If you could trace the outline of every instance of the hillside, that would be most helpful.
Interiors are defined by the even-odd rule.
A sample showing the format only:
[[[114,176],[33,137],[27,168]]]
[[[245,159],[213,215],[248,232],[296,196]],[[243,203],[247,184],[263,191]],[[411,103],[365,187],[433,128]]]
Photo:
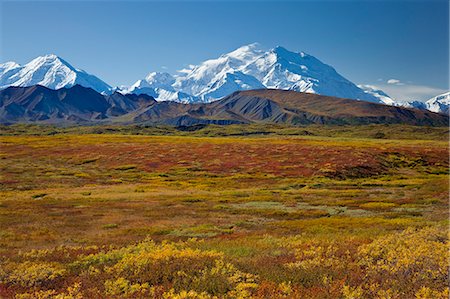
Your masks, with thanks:
[[[263,89],[257,90],[236,92],[218,101],[206,104],[181,104],[170,102],[161,102],[142,111],[138,111],[133,120],[140,122],[151,122],[182,125],[208,124],[255,123],[281,123],[294,125],[303,124],[401,124],[420,125],[443,126],[448,125],[448,117],[436,113],[400,107],[396,107],[362,101],[358,101],[292,91]]]
[[[219,111],[225,111],[234,113],[245,117],[251,121],[263,121],[268,119],[274,122],[286,122],[294,124],[301,123],[347,124],[390,123],[401,123],[419,125],[443,125],[448,124],[448,117],[431,112],[392,106],[361,101],[324,96],[314,94],[291,91],[279,90],[255,90],[247,91],[237,92],[217,102],[211,104],[215,109],[216,113]]]
[[[28,87],[9,87],[0,91],[0,123],[13,123],[36,122],[59,123],[76,123],[95,122],[126,113],[144,106],[152,105],[156,102],[151,96],[143,95],[138,96],[133,94],[123,95],[119,93],[115,93],[111,95],[103,95],[90,88],[83,87],[78,85],[68,88],[63,88],[55,90],[39,85]]]
[[[163,124],[175,126],[189,126],[199,124],[213,124],[224,125],[244,123],[270,123],[296,125],[303,124],[332,124],[336,125],[351,124],[361,125],[366,124],[400,124],[438,126],[447,126],[449,122],[448,116],[432,112],[360,101],[292,91],[267,89],[235,92],[213,103],[186,104],[170,101],[156,102],[153,97],[143,94],[139,95],[115,93],[111,95],[103,95],[92,89],[77,85],[73,87],[54,90],[42,86],[22,87],[10,87],[0,92],[0,123],[57,123],[61,124],[74,123],[136,123]]]

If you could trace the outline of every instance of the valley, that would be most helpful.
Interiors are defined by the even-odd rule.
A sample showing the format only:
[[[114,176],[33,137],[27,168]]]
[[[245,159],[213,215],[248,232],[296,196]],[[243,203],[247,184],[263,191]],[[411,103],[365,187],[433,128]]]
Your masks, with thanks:
[[[148,126],[144,125],[60,126],[17,124],[0,128],[0,297],[5,298],[436,298],[447,298],[448,202],[448,127],[431,127],[400,124],[372,124],[363,126],[260,124],[245,125]]]

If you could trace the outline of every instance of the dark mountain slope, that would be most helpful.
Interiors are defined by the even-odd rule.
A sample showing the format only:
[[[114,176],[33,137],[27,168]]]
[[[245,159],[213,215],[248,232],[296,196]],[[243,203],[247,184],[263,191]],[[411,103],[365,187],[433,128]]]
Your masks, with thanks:
[[[76,122],[93,122],[108,118],[112,116],[122,115],[140,108],[157,103],[152,97],[144,95],[139,96],[133,95],[124,95],[116,93],[109,96],[104,96],[92,89],[76,85],[72,87],[55,90],[38,85],[29,87],[10,87],[0,91],[0,123],[28,122],[36,122],[36,121],[53,123]]]
[[[295,124],[304,123],[345,124],[392,123],[402,123],[416,125],[448,125],[448,117],[446,116],[427,111],[390,106],[362,101],[351,100],[292,91],[263,89],[265,90],[257,90],[236,92],[210,105],[206,110],[207,115],[217,115],[226,116],[232,114],[250,122],[279,122]]]
[[[53,90],[41,86],[23,87],[11,87],[0,91],[0,123],[33,122],[62,123],[104,122],[125,123],[135,122],[142,123],[167,124],[177,126],[189,126],[197,124],[273,123],[302,124],[390,124],[399,123],[415,125],[448,126],[449,121],[448,116],[431,112],[359,101],[291,91],[268,89],[236,92],[218,101],[204,104],[183,104],[169,101],[156,102],[152,96],[115,93],[111,95],[102,95],[91,89],[78,86]]]
[[[132,94],[128,94],[124,95],[120,93],[116,92],[112,94],[105,97],[106,100],[110,106],[107,112],[108,116],[119,116],[138,109],[142,109],[156,104],[156,102],[153,97],[145,94],[138,95]]]

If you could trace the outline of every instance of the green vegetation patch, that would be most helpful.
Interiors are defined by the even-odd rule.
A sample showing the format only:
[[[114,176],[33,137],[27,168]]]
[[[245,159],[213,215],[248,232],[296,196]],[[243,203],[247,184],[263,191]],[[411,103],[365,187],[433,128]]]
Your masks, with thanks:
[[[254,201],[252,202],[248,202],[236,204],[230,206],[235,209],[247,211],[250,213],[253,211],[258,211],[262,210],[269,211],[283,211],[289,213],[294,213],[300,211],[315,211],[313,210],[324,212],[324,214],[314,214],[320,216],[344,215],[354,217],[360,217],[367,216],[372,214],[371,212],[363,209],[349,209],[344,206],[313,205],[305,202],[286,202],[288,203],[269,201]]]

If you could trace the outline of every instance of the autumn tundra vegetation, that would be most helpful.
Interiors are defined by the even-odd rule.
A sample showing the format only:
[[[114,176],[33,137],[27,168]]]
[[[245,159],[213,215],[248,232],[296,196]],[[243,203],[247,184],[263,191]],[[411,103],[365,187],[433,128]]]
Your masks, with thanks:
[[[250,125],[174,127],[140,126],[112,126],[58,127],[30,125],[0,126],[0,298],[348,298],[414,298],[431,299],[448,298],[448,237],[448,193],[449,189],[448,128],[394,125],[340,126],[312,126]]]

